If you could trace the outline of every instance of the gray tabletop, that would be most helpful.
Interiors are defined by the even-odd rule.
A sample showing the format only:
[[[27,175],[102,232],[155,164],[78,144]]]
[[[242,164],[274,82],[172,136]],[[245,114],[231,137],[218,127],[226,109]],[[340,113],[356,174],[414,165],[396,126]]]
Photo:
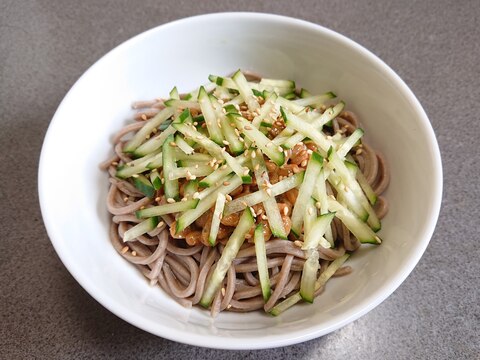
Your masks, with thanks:
[[[0,140],[1,147],[0,222],[2,231],[0,247],[0,357],[5,359],[36,358],[187,358],[231,359],[241,357],[267,359],[289,358],[334,359],[480,359],[479,250],[480,237],[477,228],[480,216],[479,106],[480,92],[480,1],[420,1],[407,3],[402,1],[277,1],[273,2],[223,1],[188,2],[183,0],[167,1],[25,1],[1,0],[0,5]],[[270,12],[301,18],[323,25],[344,34],[370,49],[392,67],[414,91],[428,113],[440,145],[444,169],[444,195],[441,214],[434,236],[420,263],[399,289],[382,304],[361,319],[327,336],[298,345],[265,351],[233,352],[192,347],[153,336],[117,318],[89,296],[73,279],[57,257],[44,229],[38,203],[37,188],[38,159],[44,135],[56,108],[67,91],[84,71],[102,55],[118,44],[140,32],[175,19],[202,13],[235,10]]]

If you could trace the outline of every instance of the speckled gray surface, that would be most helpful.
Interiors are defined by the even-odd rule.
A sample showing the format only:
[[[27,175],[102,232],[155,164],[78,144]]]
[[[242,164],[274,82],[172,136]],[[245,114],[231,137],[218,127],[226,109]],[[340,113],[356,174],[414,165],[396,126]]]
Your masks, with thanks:
[[[480,319],[479,213],[480,194],[479,127],[480,69],[480,2],[476,1],[360,1],[281,1],[252,3],[244,0],[191,2],[185,1],[24,1],[2,0],[0,4],[0,142],[1,146],[0,223],[2,229],[0,259],[0,359],[49,358],[122,358],[277,359],[480,359]],[[38,160],[43,138],[52,115],[62,98],[75,81],[95,60],[115,46],[134,35],[159,24],[190,15],[230,10],[245,10],[277,13],[302,18],[336,30],[364,45],[388,63],[408,84],[422,103],[430,118],[441,148],[444,170],[444,197],[437,229],[424,256],[414,271],[393,295],[367,315],[330,335],[295,346],[261,351],[232,352],[199,348],[175,343],[146,333],[117,318],[94,300],[74,281],[57,257],[43,227],[36,190]]]

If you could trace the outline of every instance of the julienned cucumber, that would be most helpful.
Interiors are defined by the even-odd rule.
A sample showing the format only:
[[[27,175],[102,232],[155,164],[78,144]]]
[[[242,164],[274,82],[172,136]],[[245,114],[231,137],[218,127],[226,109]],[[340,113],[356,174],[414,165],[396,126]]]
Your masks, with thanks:
[[[163,161],[163,173],[168,174],[172,173],[176,168],[173,148],[172,143],[174,138],[171,134],[166,140],[162,147]],[[179,200],[179,186],[178,179],[171,179],[167,176],[164,180],[164,189],[166,198],[169,199]]]
[[[139,223],[132,227],[124,233],[123,238],[123,242],[126,242],[134,240],[138,237],[152,230],[157,226],[158,222],[158,218],[156,217],[152,217],[150,218],[145,220]]]
[[[255,249],[258,271],[262,293],[265,302],[267,302],[270,297],[271,293],[271,289],[268,268],[264,235],[263,231],[263,227],[261,224],[256,227],[254,234]]]
[[[245,235],[251,228],[254,224],[254,218],[249,207],[243,213],[236,228],[228,240],[226,245],[206,286],[202,297],[200,301],[200,304],[205,307],[209,307],[218,290],[219,291],[228,269],[231,265],[245,239]]]
[[[319,173],[323,165],[323,159],[317,152],[313,152],[309,161],[307,167],[303,181],[299,189],[299,193],[292,212],[292,225],[291,230],[297,237],[301,234],[307,204],[309,199],[311,198],[316,181],[318,181]]]

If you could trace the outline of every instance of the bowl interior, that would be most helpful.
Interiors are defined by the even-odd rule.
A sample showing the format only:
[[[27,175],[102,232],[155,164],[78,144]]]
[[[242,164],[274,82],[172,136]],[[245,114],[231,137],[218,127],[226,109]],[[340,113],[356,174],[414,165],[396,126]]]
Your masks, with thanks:
[[[441,192],[441,167],[438,148],[428,119],[412,93],[388,67],[362,47],[333,32],[306,22],[272,15],[239,13],[202,16],[174,22],[139,35],[110,52],[86,72],[69,92],[56,113],[46,137],[40,163],[39,188],[42,211],[49,235],[64,264],[84,288],[101,303],[117,315],[137,326],[160,336],[196,345],[223,348],[262,348],[292,344],[325,334],[357,318],[377,305],[399,286],[418,261],[428,243],[438,215]],[[371,144],[386,155],[392,178],[387,194],[390,210],[380,233],[385,242],[379,247],[365,246],[349,261],[354,270],[351,275],[333,280],[313,305],[300,305],[276,318],[258,312],[247,314],[223,313],[213,321],[204,310],[183,308],[156,287],[151,288],[136,269],[119,257],[108,240],[109,217],[104,206],[108,185],[106,176],[97,165],[111,154],[110,137],[124,124],[131,120],[131,101],[165,96],[175,84],[183,92],[207,82],[208,74],[227,74],[239,68],[254,71],[267,77],[294,79],[300,85],[314,92],[334,91],[358,114]]]

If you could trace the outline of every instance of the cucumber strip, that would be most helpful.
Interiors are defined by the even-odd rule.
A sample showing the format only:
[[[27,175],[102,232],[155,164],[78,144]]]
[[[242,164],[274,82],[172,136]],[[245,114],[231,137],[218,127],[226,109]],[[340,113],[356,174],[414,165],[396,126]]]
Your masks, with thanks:
[[[241,177],[244,183],[251,183],[251,177],[248,173],[248,168],[243,167],[242,165],[223,148],[222,148],[214,142],[203,135],[194,128],[184,124],[173,123],[175,124],[171,124],[186,137],[192,138],[209,152],[210,154],[216,158],[221,158],[225,159],[227,163],[234,172],[240,177]]]
[[[277,202],[274,196],[269,197],[267,193],[267,199],[263,201],[263,204],[270,228],[273,236],[278,237],[283,239],[287,239],[288,235],[285,228],[282,217],[279,210]],[[270,184],[268,174],[263,156],[257,156],[254,158],[252,158],[252,164],[256,170],[254,170],[256,181],[259,188],[264,185]],[[265,188],[259,191],[265,191]]]
[[[180,167],[195,167],[196,165],[201,166],[208,165],[209,161],[200,160],[202,161],[196,160],[187,159],[185,160],[179,160],[177,161],[177,165]]]
[[[212,191],[209,195],[202,199],[201,199],[195,209],[189,210],[182,214],[178,219],[176,225],[176,232],[178,233],[182,231],[207,211],[213,206],[216,200],[218,193],[226,194],[232,191],[236,188],[242,184],[242,179],[234,175],[229,177],[227,182],[224,183],[217,188]]]
[[[262,123],[275,108],[275,103],[278,97],[276,93],[271,93],[266,99],[264,103],[261,107],[259,113],[252,121],[252,125],[257,128],[259,128]],[[271,128],[272,125],[269,123]]]
[[[168,137],[175,134],[176,130],[171,125],[158,135],[152,138],[138,147],[137,149],[133,151],[133,154],[138,157],[144,156],[148,154],[152,153],[160,149],[165,142]]]
[[[310,125],[316,129],[321,130],[324,125],[338,116],[344,108],[345,104],[343,101],[341,101],[331,109],[327,110],[321,115],[316,117],[310,121]],[[306,135],[301,132],[295,134],[282,145],[286,148],[291,148],[297,144],[305,139]],[[286,113],[287,117],[291,117],[295,115]]]
[[[330,212],[319,216],[319,217],[314,220],[310,230],[307,234],[304,239],[304,244],[302,247],[303,250],[307,250],[316,249],[320,246],[324,248],[330,248],[331,246],[329,242],[323,238],[323,236],[329,227],[336,213]]]
[[[312,96],[312,94],[307,90],[303,88],[301,88],[299,95],[300,98],[307,98]]]
[[[182,178],[203,177],[208,175],[213,172],[213,168],[208,165],[204,164],[204,165],[191,166],[185,167],[178,167],[171,170],[168,174],[168,179],[173,180]]]
[[[192,199],[195,192],[197,192],[198,188],[198,179],[192,179],[194,180],[190,180],[185,184],[183,192],[184,192],[184,197],[186,197],[188,199]]]
[[[339,148],[337,152],[338,156],[343,159],[348,153],[357,143],[362,137],[364,133],[363,129],[359,128],[357,128],[343,143]]]
[[[234,80],[233,80],[230,78],[226,77],[222,77],[214,75],[209,75],[208,78],[209,80],[217,85],[232,89],[234,89],[238,90],[238,87]]]
[[[362,205],[359,201],[355,194],[343,183],[340,177],[336,173],[332,171],[329,175],[328,179],[330,184],[334,187],[337,193],[337,198],[340,202],[344,204],[358,216],[364,222],[368,220],[369,215]]]
[[[203,162],[208,162],[212,160],[214,158],[209,154],[199,153],[195,153],[188,155],[179,149],[175,148],[174,151],[174,155],[176,160],[185,160]]]
[[[223,101],[227,101],[232,99],[235,95],[230,92],[228,88],[221,86],[216,86],[215,91],[214,89],[213,95],[218,99],[222,99]]]
[[[254,219],[250,209],[246,209],[241,216],[238,224],[234,231],[227,242],[220,258],[217,263],[215,268],[206,286],[199,304],[207,308],[208,308],[216,294],[220,288],[228,270],[245,240],[245,235],[251,228],[254,224]]]
[[[223,212],[226,200],[225,194],[219,193],[218,192],[216,201],[212,220],[210,232],[209,237],[209,243],[211,246],[215,246],[220,224],[221,217],[223,216]]]
[[[255,205],[266,200],[270,195],[266,191],[261,190],[251,193],[231,201],[226,204],[224,212],[225,216],[245,209],[246,207]],[[298,186],[302,183],[304,176],[304,172],[300,172],[284,179],[272,185],[270,189],[272,197],[277,196],[286,192]]]
[[[261,224],[256,227],[254,234],[255,251],[258,271],[260,283],[261,288],[263,297],[265,304],[271,296],[271,288],[268,269],[265,240],[263,231],[263,227]]]
[[[242,72],[239,69],[232,77],[237,86],[241,96],[242,96],[250,111],[254,111],[260,108],[260,106],[257,99],[251,90],[248,82]]]
[[[146,233],[155,229],[158,224],[158,217],[154,216],[154,217],[149,218],[137,224],[126,231],[125,232],[123,236],[123,243],[134,240],[138,237]]]
[[[265,85],[273,87],[284,88],[295,89],[296,85],[295,86],[295,81],[289,80],[277,79],[273,79],[263,78],[259,81],[260,85]]]
[[[164,103],[166,107],[171,107],[175,109],[177,108],[184,109],[190,109],[201,110],[200,105],[197,101],[193,100],[186,100],[170,99],[164,102]]]
[[[162,157],[161,153],[156,154],[150,154],[141,158],[134,160],[131,162],[118,167],[115,175],[119,178],[124,179],[131,177],[132,175],[139,174],[149,169],[148,164],[153,161],[157,157]]]
[[[273,144],[269,138],[268,138],[248,121],[239,115],[235,114],[228,114],[227,116],[230,120],[234,121],[237,127],[251,142],[255,142],[256,147],[258,148],[277,165],[280,166],[284,164],[285,158],[283,151],[279,151],[278,147]]]
[[[297,96],[295,92],[293,91],[286,93],[282,96],[286,99],[289,100],[293,100],[297,98]]]
[[[145,177],[144,175],[140,174],[139,174],[134,177],[133,178],[133,182],[134,186],[146,196],[150,198],[154,197],[156,191],[150,180]]]
[[[350,254],[347,253],[342,256],[334,260],[327,268],[324,272],[320,275],[315,283],[315,291],[319,290],[323,286],[327,283],[327,282],[335,273],[345,262],[349,258]],[[298,292],[283,301],[270,310],[270,315],[277,316],[294,305],[299,302],[302,298],[299,292]]]
[[[147,121],[145,124],[124,147],[123,151],[127,153],[131,153],[135,151],[140,145],[146,141],[148,136],[152,133],[153,130],[159,126],[168,119],[174,114],[174,109],[170,108],[165,108],[157,113],[154,117]]]
[[[167,199],[171,198],[175,200],[179,200],[179,186],[178,179],[170,179],[164,175],[169,174],[173,172],[176,168],[173,147],[171,144],[174,138],[171,134],[166,140],[162,146],[163,162],[164,185],[164,189],[165,195]]]
[[[306,209],[304,216],[304,239],[307,239],[314,223],[318,216],[317,211],[317,209],[315,205],[315,201],[313,197],[307,200]],[[309,209],[313,209],[310,212]]]
[[[199,89],[198,100],[200,105],[202,113],[204,117],[208,132],[211,139],[218,144],[223,146],[223,140],[224,140],[222,132],[217,122],[217,117],[215,111],[211,102],[208,94],[203,86]]]
[[[332,92],[327,92],[327,93],[299,99],[292,101],[298,105],[303,106],[312,106],[317,107],[324,104],[327,100],[331,99],[336,98],[336,94]]]
[[[320,214],[324,214],[328,213],[328,205],[326,188],[325,177],[325,170],[326,169],[322,168],[319,174],[318,180],[315,184],[315,187],[312,195],[320,204]],[[331,227],[327,227],[325,234],[326,239],[330,244],[332,248],[334,245],[333,235]]]
[[[292,128],[302,134],[303,138],[308,137],[319,147],[319,151],[321,155],[326,157],[328,151],[334,144],[332,141],[328,140],[324,134],[313,126],[307,122],[300,118],[290,113],[288,115],[282,107],[281,109],[282,115],[287,126]]]
[[[181,100],[180,99],[180,98],[177,87],[176,86],[170,91],[169,95],[171,99]]]
[[[198,88],[193,91],[189,93],[185,99],[186,100],[196,101],[198,100],[198,96],[200,89],[201,88]],[[216,85],[213,83],[208,83],[204,85],[203,86],[208,94],[216,88]]]
[[[162,184],[160,176],[158,172],[159,171],[151,171],[149,174],[150,181],[152,184],[155,190],[157,190],[161,189],[163,185]]]
[[[243,97],[240,95],[238,95],[224,104],[224,105],[228,106],[229,105],[239,105],[243,103],[244,103]]]
[[[225,116],[223,116],[220,121],[222,126],[222,131],[225,138],[228,143],[228,146],[230,150],[234,155],[238,155],[242,153],[245,149],[244,144],[240,141],[238,136],[236,135],[235,130],[234,128],[230,126],[230,123]]]
[[[175,142],[179,149],[183,151],[185,154],[190,155],[194,153],[194,150],[182,137],[177,134],[175,137]]]
[[[229,144],[228,145],[229,149],[234,155],[238,155],[244,152],[244,144],[240,141],[238,136],[236,135],[235,130],[230,124],[223,112],[223,107],[214,96],[210,96],[210,100],[214,109],[217,118],[220,123],[221,129],[222,134],[226,141],[225,145]]]
[[[370,204],[368,200],[364,194],[360,186],[355,178],[348,169],[344,162],[340,159],[336,152],[333,148],[330,148],[328,152],[329,167],[335,169],[343,182],[348,189],[351,190],[364,209],[368,212],[368,223],[372,229],[376,232],[381,229],[381,224],[374,210]]]
[[[277,106],[282,107],[289,110],[291,112],[295,114],[299,113],[305,110],[305,107],[302,106],[294,103],[293,101],[285,99],[284,97],[280,96],[279,96],[276,101]]]
[[[200,201],[196,199],[191,199],[193,200],[181,201],[173,203],[169,203],[151,207],[136,211],[135,214],[137,218],[146,218],[163,215],[187,211],[195,208]]]
[[[356,173],[356,179],[370,203],[373,207],[375,205],[377,200],[377,196],[371,187],[364,175],[359,169]]]
[[[317,152],[313,152],[307,166],[303,182],[300,186],[298,196],[293,209],[291,219],[292,223],[291,230],[296,237],[300,236],[302,229],[305,213],[307,210],[307,205],[312,195],[315,183],[318,179],[318,177],[323,165],[323,159]]]
[[[319,267],[319,252],[315,249],[310,249],[307,254],[307,258],[304,264],[302,273],[299,293],[302,299],[307,302],[313,303],[315,290],[315,283],[317,279],[317,274]]]
[[[328,198],[328,203],[329,211],[335,212],[335,216],[340,219],[349,230],[361,243],[365,243],[380,244],[381,240],[369,226],[363,222],[353,213],[345,207],[341,205],[338,201]]]

